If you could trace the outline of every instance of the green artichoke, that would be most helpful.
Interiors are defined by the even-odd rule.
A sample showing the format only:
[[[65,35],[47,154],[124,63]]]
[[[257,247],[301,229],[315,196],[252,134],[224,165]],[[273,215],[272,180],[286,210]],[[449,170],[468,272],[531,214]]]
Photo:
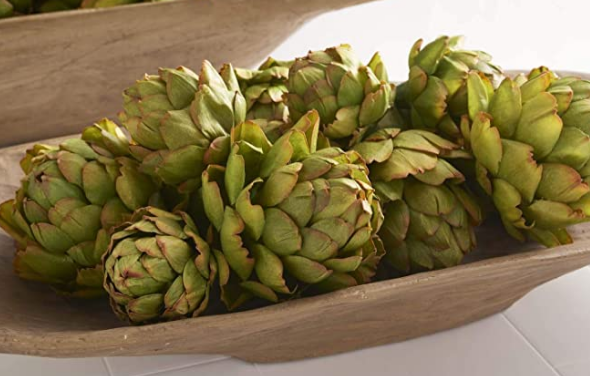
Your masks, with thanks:
[[[410,73],[408,81],[401,84],[398,88],[396,99],[396,105],[400,112],[406,116],[410,128],[430,130],[445,136],[461,144],[460,118],[467,113],[467,78],[469,73],[475,71],[486,76],[489,80],[488,90],[493,91],[503,76],[501,69],[491,62],[491,56],[481,51],[473,51],[459,49],[463,38],[443,36],[428,44],[421,50],[422,40],[418,40],[411,49],[409,60]]]
[[[241,90],[246,100],[248,112],[246,118],[250,120],[256,120],[261,126],[275,130],[273,133],[265,129],[265,132],[273,142],[281,135],[281,130],[289,121],[289,114],[288,109],[284,101],[284,97],[287,92],[286,82],[289,74],[289,69],[292,64],[292,61],[285,62],[275,60],[269,57],[257,70],[235,68],[236,75],[240,84]],[[230,68],[226,64],[222,69],[222,75],[224,75],[224,70]]]
[[[25,15],[35,13],[43,13],[78,9],[101,8],[145,2],[173,1],[171,0],[0,0],[0,18],[9,17],[15,15]]]
[[[528,77],[521,76],[514,80],[506,78],[495,92],[489,94],[485,77],[471,72],[468,83],[470,125],[462,127],[465,139],[476,160],[477,180],[492,199],[508,232],[517,239],[524,240],[526,235],[549,247],[571,243],[572,239],[566,230],[567,226],[586,221],[590,212],[590,189],[588,184],[590,177],[590,82],[571,77],[560,78],[545,68],[532,70]]]
[[[366,166],[355,152],[346,153],[336,148],[317,150],[319,115],[313,110],[302,119],[272,145],[260,127],[252,122],[246,122],[233,129],[231,151],[226,166],[210,165],[203,174],[202,196],[204,211],[217,235],[220,250],[218,259],[223,297],[230,310],[251,296],[275,302],[309,286],[320,291],[328,291],[367,282],[373,277],[377,264],[383,253],[380,242],[374,235],[379,228],[382,218],[380,207],[366,174]]]
[[[104,286],[110,297],[113,310],[121,319],[137,324],[178,319],[197,316],[207,308],[211,286],[216,277],[217,271],[216,262],[206,241],[201,238],[193,221],[186,213],[180,212],[176,214],[154,208],[145,208],[136,212],[129,223],[122,225],[112,236],[112,241],[104,258],[105,271]]]
[[[8,17],[13,16],[14,12],[14,7],[12,3],[7,0],[0,0],[0,18],[4,18]]]
[[[394,100],[393,85],[389,84],[386,71],[379,55],[375,54],[367,66],[361,64],[349,45],[341,45],[324,51],[310,52],[306,57],[295,60],[289,72],[287,102],[292,120],[296,121],[311,109],[319,111],[322,127],[321,132],[334,144],[346,148],[355,143],[370,127],[378,122],[392,105]]]
[[[142,0],[83,0],[79,8],[85,9],[90,8],[104,8],[118,6],[123,5],[127,5],[142,2]]]
[[[21,163],[25,176],[15,198],[4,202],[0,207],[0,226],[17,241],[17,250],[14,263],[16,272],[21,278],[51,284],[58,292],[79,297],[92,297],[103,293],[101,257],[108,247],[108,229],[124,221],[132,211],[148,204],[156,192],[156,186],[149,177],[138,172],[138,162],[128,157],[128,142],[121,130],[112,122],[104,120],[83,132],[81,139],[69,139],[57,147],[38,145],[29,150]]]
[[[71,10],[79,8],[83,0],[47,0],[41,2],[37,10],[42,13],[61,11]]]
[[[180,67],[176,69],[160,69],[158,75],[145,75],[143,79],[138,81],[131,87],[125,90],[123,94],[124,102],[124,109],[119,115],[120,120],[137,144],[151,150],[157,150],[166,148],[166,143],[160,129],[162,121],[169,111],[187,108],[193,100],[198,89],[199,79],[197,75],[186,67]]]
[[[382,203],[385,218],[379,234],[387,251],[386,258],[397,271],[405,274],[418,271],[454,266],[460,263],[464,255],[475,247],[476,243],[473,227],[481,222],[481,211],[474,199],[461,184],[465,180],[462,174],[442,157],[456,157],[458,146],[430,132],[418,130],[401,131],[392,127],[375,132],[353,148],[366,160],[370,170],[370,178]]]
[[[177,186],[181,192],[189,192],[199,187],[201,174],[207,164],[216,163],[226,158],[229,151],[230,132],[232,128],[243,121],[246,115],[246,102],[240,91],[238,82],[233,69],[227,69],[222,78],[208,61],[203,61],[200,78],[191,71],[183,67],[176,69],[161,69],[158,76],[147,76],[125,91],[124,111],[120,115],[120,119],[137,145],[132,146],[133,153],[143,160],[141,171],[156,176],[167,184]]]
[[[31,13],[33,4],[33,0],[9,0],[10,4],[11,2],[14,8],[14,11],[20,14],[26,14]]]

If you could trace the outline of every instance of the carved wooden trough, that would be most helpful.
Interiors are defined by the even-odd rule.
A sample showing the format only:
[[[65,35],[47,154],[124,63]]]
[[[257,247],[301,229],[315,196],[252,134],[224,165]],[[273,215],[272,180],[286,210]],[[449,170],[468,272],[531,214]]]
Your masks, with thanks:
[[[258,362],[284,361],[331,354],[408,339],[463,325],[503,310],[537,286],[590,263],[590,228],[588,224],[574,227],[575,244],[547,250],[533,244],[520,244],[508,238],[499,226],[487,226],[479,230],[480,247],[463,266],[364,285],[316,297],[302,299],[255,310],[138,327],[126,326],[115,318],[105,300],[82,302],[56,296],[47,287],[19,280],[12,272],[13,242],[6,234],[0,233],[0,352],[56,357],[120,356],[192,353],[223,354]],[[0,22],[0,66],[3,72],[12,72],[0,82],[0,128],[3,132],[2,145],[72,133],[106,114],[115,113],[122,103],[117,94],[129,83],[129,79],[156,68],[153,63],[172,66],[209,58],[216,63],[230,61],[247,66],[259,61],[306,19],[324,11],[367,1],[363,0],[290,0],[276,1],[254,0],[181,0],[171,3],[123,7],[115,10],[46,15]],[[21,176],[18,162],[27,144],[0,149],[0,201],[12,196]],[[257,13],[263,9],[276,15],[271,22],[256,22]],[[157,15],[165,10],[174,23],[171,29]],[[19,43],[26,39],[33,43]]]

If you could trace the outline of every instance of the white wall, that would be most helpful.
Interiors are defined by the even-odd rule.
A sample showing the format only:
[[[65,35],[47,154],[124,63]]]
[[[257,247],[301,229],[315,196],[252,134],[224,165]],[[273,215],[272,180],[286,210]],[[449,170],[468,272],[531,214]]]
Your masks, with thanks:
[[[407,74],[407,52],[417,38],[431,40],[442,34],[466,36],[466,47],[483,50],[492,54],[496,63],[507,69],[529,69],[539,65],[546,65],[553,69],[564,69],[590,72],[590,0],[485,1],[481,0],[464,1],[454,0],[441,1],[429,0],[387,0],[367,4],[323,15],[307,24],[275,51],[273,57],[285,59],[303,55],[310,49],[320,49],[341,43],[350,43],[364,59],[369,59],[373,52],[379,50],[388,66],[390,78],[394,80],[404,79]]]

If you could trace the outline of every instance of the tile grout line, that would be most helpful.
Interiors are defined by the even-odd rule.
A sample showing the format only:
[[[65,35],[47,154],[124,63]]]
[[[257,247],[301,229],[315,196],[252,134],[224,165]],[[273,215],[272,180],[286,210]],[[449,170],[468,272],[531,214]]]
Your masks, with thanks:
[[[159,370],[155,372],[151,372],[138,374],[133,376],[155,376],[162,375],[162,376],[166,373],[175,371],[182,370],[198,366],[210,364],[224,360],[231,359],[231,357],[225,356],[219,356],[221,357],[206,360],[194,363],[187,364],[177,367]]]
[[[261,370],[260,369],[259,364],[257,363],[252,363],[254,366],[257,372],[260,376],[264,376]]]
[[[106,369],[109,376],[114,376],[110,366],[106,358],[107,357],[102,357],[102,361]]]
[[[557,376],[563,376],[553,364],[545,357],[519,329],[505,314],[504,312],[499,313],[504,319],[518,334],[529,346],[543,361]]]

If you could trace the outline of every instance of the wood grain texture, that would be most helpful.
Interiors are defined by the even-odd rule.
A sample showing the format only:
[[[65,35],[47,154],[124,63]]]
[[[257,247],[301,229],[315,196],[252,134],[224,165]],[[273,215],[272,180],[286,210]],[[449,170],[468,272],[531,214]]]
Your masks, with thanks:
[[[122,107],[121,91],[147,72],[155,73],[159,67],[174,67],[185,64],[198,72],[202,59],[210,59],[215,66],[231,61],[236,66],[249,67],[261,61],[301,25],[321,13],[374,0],[179,0],[172,2],[141,4],[106,9],[84,10],[12,18],[0,21],[0,70],[4,73],[0,82],[0,130],[3,135],[0,146],[4,146],[79,132],[84,126],[105,116],[114,117]],[[8,132],[16,128],[21,129],[18,133]]]
[[[127,327],[115,319],[106,301],[83,302],[58,297],[45,286],[20,280],[12,272],[13,242],[5,233],[0,236],[0,352],[55,357],[117,356],[194,353],[231,355],[248,361],[263,362],[284,361],[333,354],[413,338],[466,324],[503,310],[538,285],[590,263],[590,223],[572,228],[576,244],[547,250],[531,243],[521,244],[507,237],[499,226],[482,228],[478,234],[480,245],[467,264],[458,267],[360,286],[321,296],[303,299],[251,311],[198,318],[140,327]],[[0,172],[4,178],[0,185],[0,200],[11,197],[21,178],[17,163],[25,147],[16,146],[0,150]]]

